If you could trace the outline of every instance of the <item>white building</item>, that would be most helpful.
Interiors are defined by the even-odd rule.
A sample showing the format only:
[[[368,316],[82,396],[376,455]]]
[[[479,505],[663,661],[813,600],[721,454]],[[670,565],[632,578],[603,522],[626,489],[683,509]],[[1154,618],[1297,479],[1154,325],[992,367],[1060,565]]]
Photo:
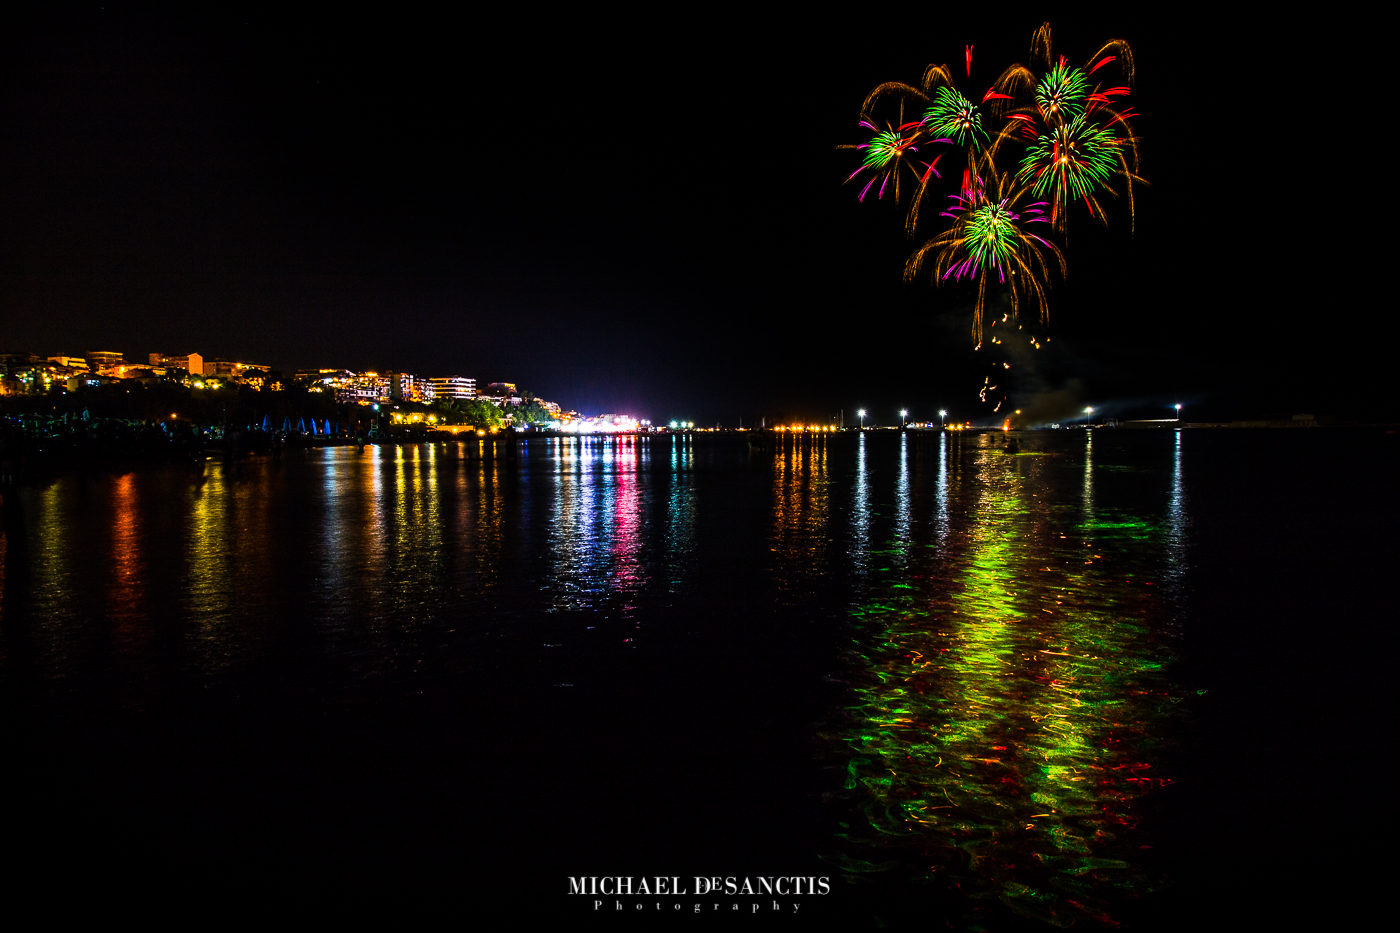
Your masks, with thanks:
[[[475,378],[456,376],[447,376],[445,377],[433,377],[428,380],[432,385],[436,397],[454,399],[468,399],[476,396],[476,382]]]

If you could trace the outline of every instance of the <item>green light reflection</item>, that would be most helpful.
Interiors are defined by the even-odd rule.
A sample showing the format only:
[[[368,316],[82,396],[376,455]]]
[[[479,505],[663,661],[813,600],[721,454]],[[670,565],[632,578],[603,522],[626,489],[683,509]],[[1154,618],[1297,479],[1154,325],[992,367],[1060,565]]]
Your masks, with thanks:
[[[949,490],[954,541],[947,549],[911,550],[909,582],[854,610],[861,636],[855,655],[855,701],[848,726],[835,736],[849,749],[844,798],[862,812],[867,830],[837,833],[848,850],[830,859],[850,871],[871,871],[895,865],[915,866],[920,880],[955,885],[977,905],[998,901],[1016,913],[1061,926],[1087,916],[1106,921],[1115,890],[1143,888],[1147,874],[1135,866],[1134,801],[1162,778],[1151,768],[1152,725],[1171,703],[1161,669],[1167,655],[1151,634],[1158,605],[1129,578],[1160,559],[1159,533],[1153,523],[1053,499],[1054,483],[1038,481],[1053,464],[985,449],[969,452],[973,469]]]

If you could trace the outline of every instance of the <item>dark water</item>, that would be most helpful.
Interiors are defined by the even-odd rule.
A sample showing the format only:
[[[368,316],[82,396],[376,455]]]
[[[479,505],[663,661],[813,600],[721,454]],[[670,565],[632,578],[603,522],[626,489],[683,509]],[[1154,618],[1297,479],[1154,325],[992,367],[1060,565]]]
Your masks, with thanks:
[[[530,441],[516,458],[464,459],[458,445],[339,449],[185,469],[67,476],[5,493],[0,588],[12,844],[44,877],[244,906],[283,896],[351,912],[386,905],[460,904],[464,916],[496,907],[553,920],[598,920],[586,898],[565,896],[568,875],[829,876],[832,893],[803,899],[805,914],[750,917],[751,922],[944,929],[1270,927],[1340,914],[1366,897],[1365,827],[1391,693],[1384,658],[1394,622],[1397,439],[1378,432],[1096,432],[1024,434],[1013,452],[999,436],[869,434],[782,442],[757,451],[737,437]]]

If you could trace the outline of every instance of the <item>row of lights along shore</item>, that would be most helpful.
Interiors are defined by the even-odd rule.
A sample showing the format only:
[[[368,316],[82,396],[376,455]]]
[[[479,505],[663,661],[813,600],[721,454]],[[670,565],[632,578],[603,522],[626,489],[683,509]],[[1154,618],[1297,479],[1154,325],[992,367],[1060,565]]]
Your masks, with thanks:
[[[832,425],[813,425],[798,424],[775,427],[780,431],[800,431],[823,432],[837,431],[842,429]],[[900,429],[908,427],[908,409],[901,409],[899,413],[901,420]],[[864,431],[864,422],[868,412],[864,409],[858,409],[856,413],[860,421],[860,429]],[[947,410],[939,410],[940,429],[946,428]],[[1176,415],[1175,419],[1164,419],[1179,421],[1183,404],[1177,403],[1172,406]],[[1083,409],[1086,423],[1094,412],[1094,408],[1090,406]],[[971,422],[956,424],[951,427],[957,431],[971,426]],[[1003,423],[1003,429],[1010,429],[1010,419]],[[689,425],[680,422],[680,428],[684,429]],[[1022,415],[1022,410],[1016,410],[1014,415]],[[678,423],[672,422],[671,427],[676,428]]]

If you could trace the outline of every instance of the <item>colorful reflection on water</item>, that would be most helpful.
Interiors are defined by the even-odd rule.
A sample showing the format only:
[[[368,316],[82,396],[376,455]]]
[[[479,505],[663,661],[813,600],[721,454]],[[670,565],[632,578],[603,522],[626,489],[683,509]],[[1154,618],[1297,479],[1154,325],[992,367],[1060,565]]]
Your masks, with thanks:
[[[968,896],[969,922],[998,902],[1018,914],[1063,926],[1088,917],[1111,922],[1110,904],[1126,891],[1144,891],[1151,883],[1135,862],[1143,842],[1135,833],[1134,801],[1165,779],[1153,767],[1153,728],[1173,702],[1161,669],[1169,657],[1153,633],[1164,621],[1159,593],[1177,531],[1164,531],[1162,517],[1123,514],[1097,503],[1091,434],[1081,457],[1010,452],[995,443],[939,440],[939,509],[947,502],[947,519],[927,523],[921,540],[899,516],[884,556],[908,567],[907,579],[871,589],[873,597],[853,610],[858,646],[850,658],[854,700],[847,723],[833,735],[847,750],[845,792],[835,796],[853,809],[837,834],[844,847],[828,859],[854,875],[900,869]],[[907,510],[907,449],[902,452],[895,508]],[[1082,470],[1079,496],[1073,496],[1065,473]],[[1172,488],[1180,494],[1179,460]]]
[[[828,438],[821,436],[781,438],[773,458],[773,526],[771,548],[781,569],[775,576],[775,583],[786,601],[795,603],[810,585],[813,578],[825,572],[830,559],[829,550],[831,504],[827,466]]]
[[[652,494],[644,479],[650,463],[650,445],[638,438],[624,437],[604,439],[585,437],[546,440],[548,458],[537,467],[551,475],[553,494],[549,507],[549,551],[552,559],[546,587],[552,595],[552,609],[585,610],[593,607],[600,596],[611,593],[634,594],[649,584],[648,560],[644,553],[647,514]],[[681,452],[672,449],[671,459],[679,458]],[[681,502],[675,502],[675,509],[684,510]]]
[[[1090,433],[1024,439],[1016,452],[1001,437],[904,434],[782,437],[750,446],[743,438],[564,438],[331,449],[180,469],[66,476],[19,492],[0,538],[0,604],[7,678],[22,668],[37,696],[82,695],[93,707],[159,704],[172,683],[209,688],[289,681],[317,703],[374,703],[383,694],[468,682],[488,668],[528,689],[597,689],[632,701],[637,682],[608,653],[655,651],[679,673],[706,644],[720,690],[752,690],[805,663],[848,684],[845,707],[786,721],[808,723],[826,714],[828,758],[812,768],[812,785],[828,791],[833,837],[821,826],[825,857],[850,877],[901,878],[955,892],[970,928],[1005,910],[1061,925],[1082,919],[1111,920],[1116,902],[1152,884],[1142,865],[1136,802],[1169,776],[1158,773],[1153,740],[1173,702],[1161,635],[1187,568],[1188,500],[1180,435],[1161,435],[1134,459]],[[733,657],[752,664],[725,682]],[[835,764],[840,780],[826,783],[820,764]]]

